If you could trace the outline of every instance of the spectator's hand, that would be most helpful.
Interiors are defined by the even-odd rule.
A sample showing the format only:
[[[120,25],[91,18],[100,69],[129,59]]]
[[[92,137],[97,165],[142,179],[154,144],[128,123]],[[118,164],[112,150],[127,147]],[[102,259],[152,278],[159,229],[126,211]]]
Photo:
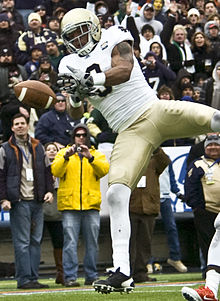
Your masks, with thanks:
[[[76,146],[74,143],[72,146],[67,149],[65,155],[64,153],[64,158],[67,159],[71,156],[76,152]]]
[[[27,118],[29,118],[29,112],[24,108],[23,107],[19,107],[19,112],[25,116]]]
[[[176,2],[175,1],[171,1],[170,4],[169,9],[169,13],[175,16],[177,20],[178,14],[177,15],[178,7],[178,6]]]
[[[92,156],[89,150],[88,146],[81,144],[83,145],[80,145],[81,150],[80,153],[85,157],[88,159],[92,158]]]
[[[126,13],[129,17],[130,16],[132,11],[131,6],[131,2],[133,1],[130,0],[128,1],[127,1],[125,5],[126,5]]]
[[[57,142],[54,142],[54,143],[57,147],[59,151],[60,149],[65,147],[65,146]]]
[[[176,194],[177,198],[181,200],[181,202],[185,202],[185,199],[183,194],[179,193]]]
[[[8,85],[11,89],[13,87],[21,81],[16,77],[12,76],[9,80],[9,85]]]
[[[11,209],[11,202],[7,200],[3,200],[1,204],[1,208],[5,211],[7,211]]]
[[[51,192],[47,192],[44,197],[45,204],[46,203],[52,203],[53,201],[53,194]]]

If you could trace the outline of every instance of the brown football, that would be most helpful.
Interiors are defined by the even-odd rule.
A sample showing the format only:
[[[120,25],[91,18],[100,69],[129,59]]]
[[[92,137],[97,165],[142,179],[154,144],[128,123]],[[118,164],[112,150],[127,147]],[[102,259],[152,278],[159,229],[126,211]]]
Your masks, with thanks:
[[[52,89],[47,85],[37,80],[26,80],[28,81],[23,81],[15,85],[14,88],[15,94],[19,101],[29,106],[30,107],[38,109],[41,108],[47,109],[54,105],[54,104],[56,100],[56,96]]]

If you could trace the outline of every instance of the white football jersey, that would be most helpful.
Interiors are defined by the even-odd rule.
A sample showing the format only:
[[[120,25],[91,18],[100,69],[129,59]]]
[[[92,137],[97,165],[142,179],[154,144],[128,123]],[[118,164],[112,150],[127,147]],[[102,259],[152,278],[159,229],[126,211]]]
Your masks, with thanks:
[[[134,59],[134,66],[129,80],[121,84],[111,87],[97,86],[98,91],[98,95],[88,98],[91,103],[100,111],[108,122],[109,126],[116,132],[119,132],[125,129],[139,117],[151,103],[157,99],[155,91],[150,88],[143,75],[135,56]],[[71,73],[67,67],[70,66],[73,68],[82,70],[84,72],[90,72],[91,76],[95,72],[105,72],[111,68],[111,54],[114,47],[121,42],[127,40],[134,41],[129,31],[121,26],[113,26],[102,32],[102,36],[99,42],[91,53],[87,56],[81,57],[76,54],[71,54],[64,57],[61,61],[59,67],[59,73]]]

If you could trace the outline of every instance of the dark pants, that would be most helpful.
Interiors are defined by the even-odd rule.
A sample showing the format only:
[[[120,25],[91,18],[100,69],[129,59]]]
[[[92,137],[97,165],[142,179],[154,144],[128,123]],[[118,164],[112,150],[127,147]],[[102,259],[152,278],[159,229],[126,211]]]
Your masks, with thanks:
[[[155,215],[150,215],[130,213],[131,227],[130,250],[130,257],[131,269],[133,277],[139,279],[145,278],[147,271],[146,266],[148,262],[151,257],[151,245],[153,232],[155,224]]]
[[[44,226],[46,226],[50,235],[53,247],[53,248],[58,249],[56,248],[62,249],[63,247],[63,230],[62,221],[44,221]]]
[[[194,210],[194,222],[197,233],[199,246],[200,246],[205,262],[206,264],[207,262],[207,258],[209,246],[211,242],[213,236],[215,232],[214,223],[216,216],[217,218],[217,213],[213,213],[204,209],[198,208]]]

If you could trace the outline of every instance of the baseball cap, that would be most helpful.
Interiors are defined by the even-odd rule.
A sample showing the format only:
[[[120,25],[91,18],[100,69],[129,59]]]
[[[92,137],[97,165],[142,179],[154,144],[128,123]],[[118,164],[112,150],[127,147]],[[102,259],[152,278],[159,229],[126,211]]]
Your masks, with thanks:
[[[216,144],[220,145],[220,136],[217,134],[210,134],[212,135],[208,135],[204,143],[204,147],[206,147],[210,144],[212,143],[216,143]]]
[[[219,29],[219,27],[217,23],[212,23],[209,25],[209,29],[215,28]]]
[[[46,7],[43,5],[36,5],[38,6],[34,7],[34,12],[40,11],[41,10],[45,10],[46,12]]]
[[[149,10],[150,8],[153,12],[154,10],[153,4],[149,3],[148,2],[144,8],[144,10]]]
[[[0,56],[12,56],[13,55],[13,51],[11,49],[7,48],[4,48],[0,49]]]

